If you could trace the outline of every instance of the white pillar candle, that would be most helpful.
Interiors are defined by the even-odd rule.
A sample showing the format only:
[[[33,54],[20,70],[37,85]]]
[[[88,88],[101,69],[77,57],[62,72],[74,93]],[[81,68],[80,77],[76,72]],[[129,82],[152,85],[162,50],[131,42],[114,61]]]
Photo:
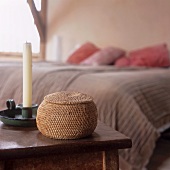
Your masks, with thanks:
[[[23,50],[23,107],[32,107],[32,52],[31,43],[26,43],[28,42],[24,43]]]

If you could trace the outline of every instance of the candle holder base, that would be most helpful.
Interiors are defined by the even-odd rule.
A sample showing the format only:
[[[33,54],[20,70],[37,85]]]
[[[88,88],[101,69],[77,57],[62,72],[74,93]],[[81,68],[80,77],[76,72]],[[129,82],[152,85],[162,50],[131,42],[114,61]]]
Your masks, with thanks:
[[[16,126],[23,127],[36,127],[36,118],[38,106],[38,104],[33,104],[32,107],[27,108],[23,108],[22,104],[19,104],[15,106],[15,103],[13,99],[10,99],[6,102],[8,109],[0,111],[0,120],[6,125]]]

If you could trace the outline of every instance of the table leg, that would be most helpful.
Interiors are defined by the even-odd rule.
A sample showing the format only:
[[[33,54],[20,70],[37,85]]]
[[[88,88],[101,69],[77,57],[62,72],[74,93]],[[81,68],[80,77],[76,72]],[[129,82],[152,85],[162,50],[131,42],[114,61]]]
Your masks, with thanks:
[[[103,151],[103,170],[119,170],[119,163],[118,150],[113,150],[109,151]]]
[[[0,161],[0,170],[4,170],[5,164],[5,162],[4,161]]]

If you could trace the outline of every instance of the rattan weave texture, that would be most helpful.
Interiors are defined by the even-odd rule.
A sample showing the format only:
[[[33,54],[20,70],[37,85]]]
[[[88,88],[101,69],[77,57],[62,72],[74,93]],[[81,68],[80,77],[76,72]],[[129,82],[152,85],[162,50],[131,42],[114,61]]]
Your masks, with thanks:
[[[44,99],[38,108],[36,120],[39,131],[44,135],[51,138],[60,139],[73,139],[82,138],[88,136],[93,133],[97,125],[97,109],[95,103],[93,102],[93,98],[86,94],[81,93],[77,92],[73,92],[61,91],[62,92],[58,92],[50,94],[44,97]]]

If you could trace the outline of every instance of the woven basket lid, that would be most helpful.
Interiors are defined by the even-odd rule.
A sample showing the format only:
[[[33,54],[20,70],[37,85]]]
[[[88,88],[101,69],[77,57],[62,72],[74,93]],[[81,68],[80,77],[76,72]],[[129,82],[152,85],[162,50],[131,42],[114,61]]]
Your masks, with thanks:
[[[44,97],[44,100],[49,103],[58,104],[71,104],[86,103],[94,101],[92,100],[94,99],[90,96],[89,95],[78,92],[74,92],[62,91],[63,92],[58,92],[50,94]]]

